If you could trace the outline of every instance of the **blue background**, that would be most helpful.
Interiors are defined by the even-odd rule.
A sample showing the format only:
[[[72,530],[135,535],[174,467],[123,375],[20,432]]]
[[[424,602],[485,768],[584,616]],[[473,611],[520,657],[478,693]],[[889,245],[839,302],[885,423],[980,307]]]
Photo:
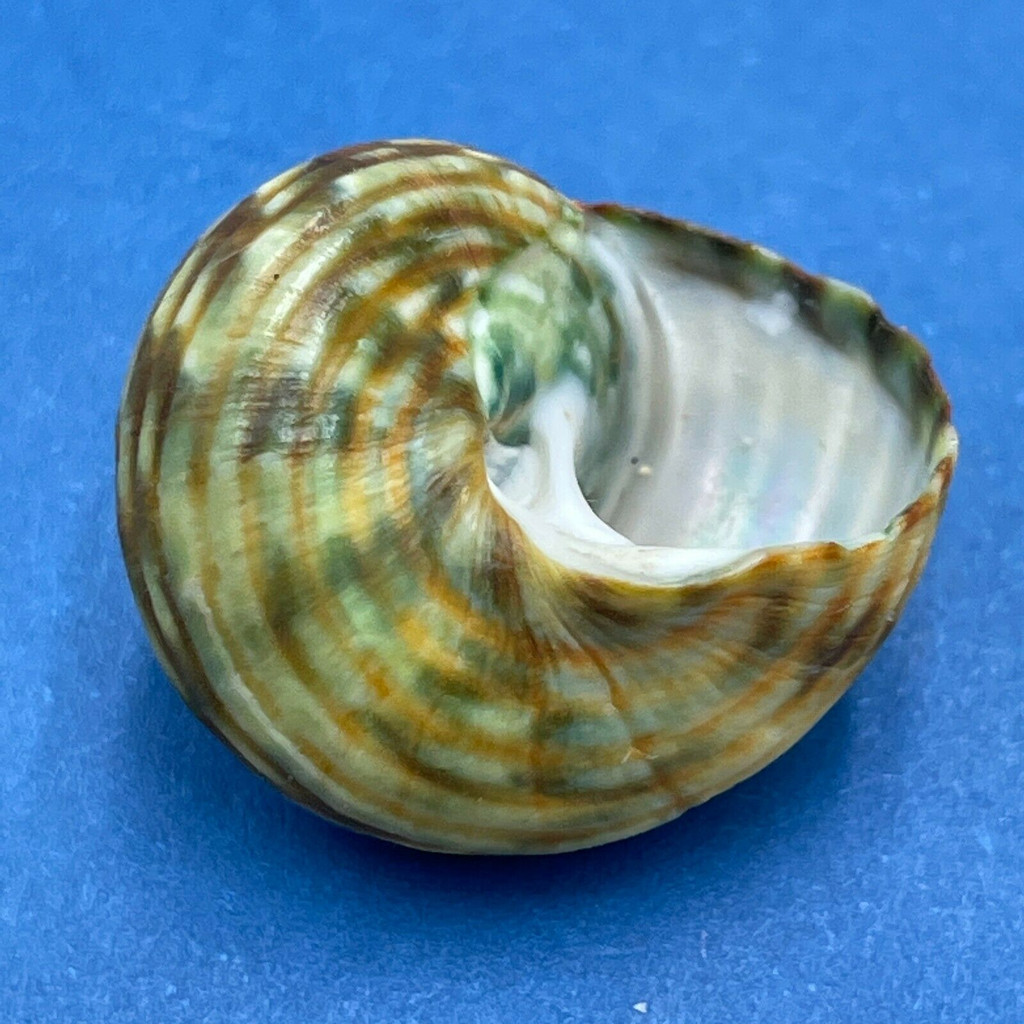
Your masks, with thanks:
[[[489,1022],[1024,1021],[1024,655],[1024,19],[1018,2],[608,2],[199,4],[184,15],[171,4],[13,3],[0,42],[0,547],[0,1022]],[[770,245],[813,269],[859,283],[923,337],[953,398],[964,455],[931,561],[900,625],[848,696],[795,749],[752,780],[657,832],[604,849],[549,859],[443,859],[348,834],[291,805],[248,771],[187,712],[151,657],[123,572],[113,521],[113,420],[129,353],[152,300],[189,243],[224,209],[285,166],[348,142],[416,134],[466,141],[524,162],[576,197],[614,199],[685,216]]]

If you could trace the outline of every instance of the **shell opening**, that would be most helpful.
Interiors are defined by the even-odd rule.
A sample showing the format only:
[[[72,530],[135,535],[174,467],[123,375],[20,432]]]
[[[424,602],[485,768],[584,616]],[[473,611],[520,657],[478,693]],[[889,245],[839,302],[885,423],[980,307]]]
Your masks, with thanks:
[[[525,440],[517,445],[492,440],[487,451],[488,476],[497,499],[546,555],[577,570],[668,583],[752,558],[768,547],[827,541],[854,547],[875,538],[928,484],[939,409],[908,372],[905,360],[874,352],[861,322],[867,300],[853,289],[829,282],[817,310],[830,333],[815,329],[778,275],[779,261],[753,249],[750,282],[723,281],[708,251],[681,261],[677,237],[671,245],[655,231],[590,213],[587,222],[588,255],[608,282],[623,341],[616,401],[598,402],[571,372],[548,383],[532,398]]]

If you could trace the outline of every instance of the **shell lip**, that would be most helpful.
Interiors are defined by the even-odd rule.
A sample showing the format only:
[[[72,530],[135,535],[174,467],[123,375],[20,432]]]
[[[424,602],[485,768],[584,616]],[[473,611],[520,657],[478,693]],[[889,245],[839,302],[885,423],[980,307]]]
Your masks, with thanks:
[[[935,371],[931,354],[920,339],[906,328],[895,325],[887,318],[878,303],[864,291],[839,279],[810,272],[770,248],[685,219],[672,217],[658,212],[608,201],[586,201],[579,204],[583,210],[612,221],[627,222],[669,231],[681,231],[689,235],[700,237],[721,247],[730,259],[745,253],[757,257],[772,265],[783,277],[786,282],[798,282],[817,291],[839,290],[860,301],[867,315],[875,319],[879,333],[891,334],[922,369],[927,390],[940,402],[937,426],[951,425],[952,409],[951,402]],[[807,316],[808,302],[797,295],[800,315]],[[954,436],[951,448],[955,462],[956,440]]]

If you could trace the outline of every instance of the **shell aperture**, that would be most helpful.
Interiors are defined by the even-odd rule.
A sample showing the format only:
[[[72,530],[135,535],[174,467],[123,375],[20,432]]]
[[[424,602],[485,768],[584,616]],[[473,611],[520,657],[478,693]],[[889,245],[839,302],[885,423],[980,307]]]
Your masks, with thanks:
[[[808,275],[768,252],[674,221],[612,207],[580,207],[508,161],[450,144],[408,139],[340,150],[279,175],[215,224],[185,257],[150,314],[129,373],[118,422],[118,519],[131,584],[158,657],[189,704],[239,755],[289,795],[328,818],[414,846],[458,852],[546,852],[595,845],[654,827],[749,775],[795,742],[840,696],[891,627],[924,566],[957,454],[948,403],[923,350],[855,289]]]

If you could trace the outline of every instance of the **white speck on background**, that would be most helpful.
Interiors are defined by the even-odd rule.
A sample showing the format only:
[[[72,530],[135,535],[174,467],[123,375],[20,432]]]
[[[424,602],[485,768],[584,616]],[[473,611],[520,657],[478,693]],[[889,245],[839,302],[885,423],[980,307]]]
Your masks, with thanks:
[[[632,1008],[639,1013],[644,1014],[648,1013],[648,1003],[645,1001],[641,1001],[634,1004]]]

